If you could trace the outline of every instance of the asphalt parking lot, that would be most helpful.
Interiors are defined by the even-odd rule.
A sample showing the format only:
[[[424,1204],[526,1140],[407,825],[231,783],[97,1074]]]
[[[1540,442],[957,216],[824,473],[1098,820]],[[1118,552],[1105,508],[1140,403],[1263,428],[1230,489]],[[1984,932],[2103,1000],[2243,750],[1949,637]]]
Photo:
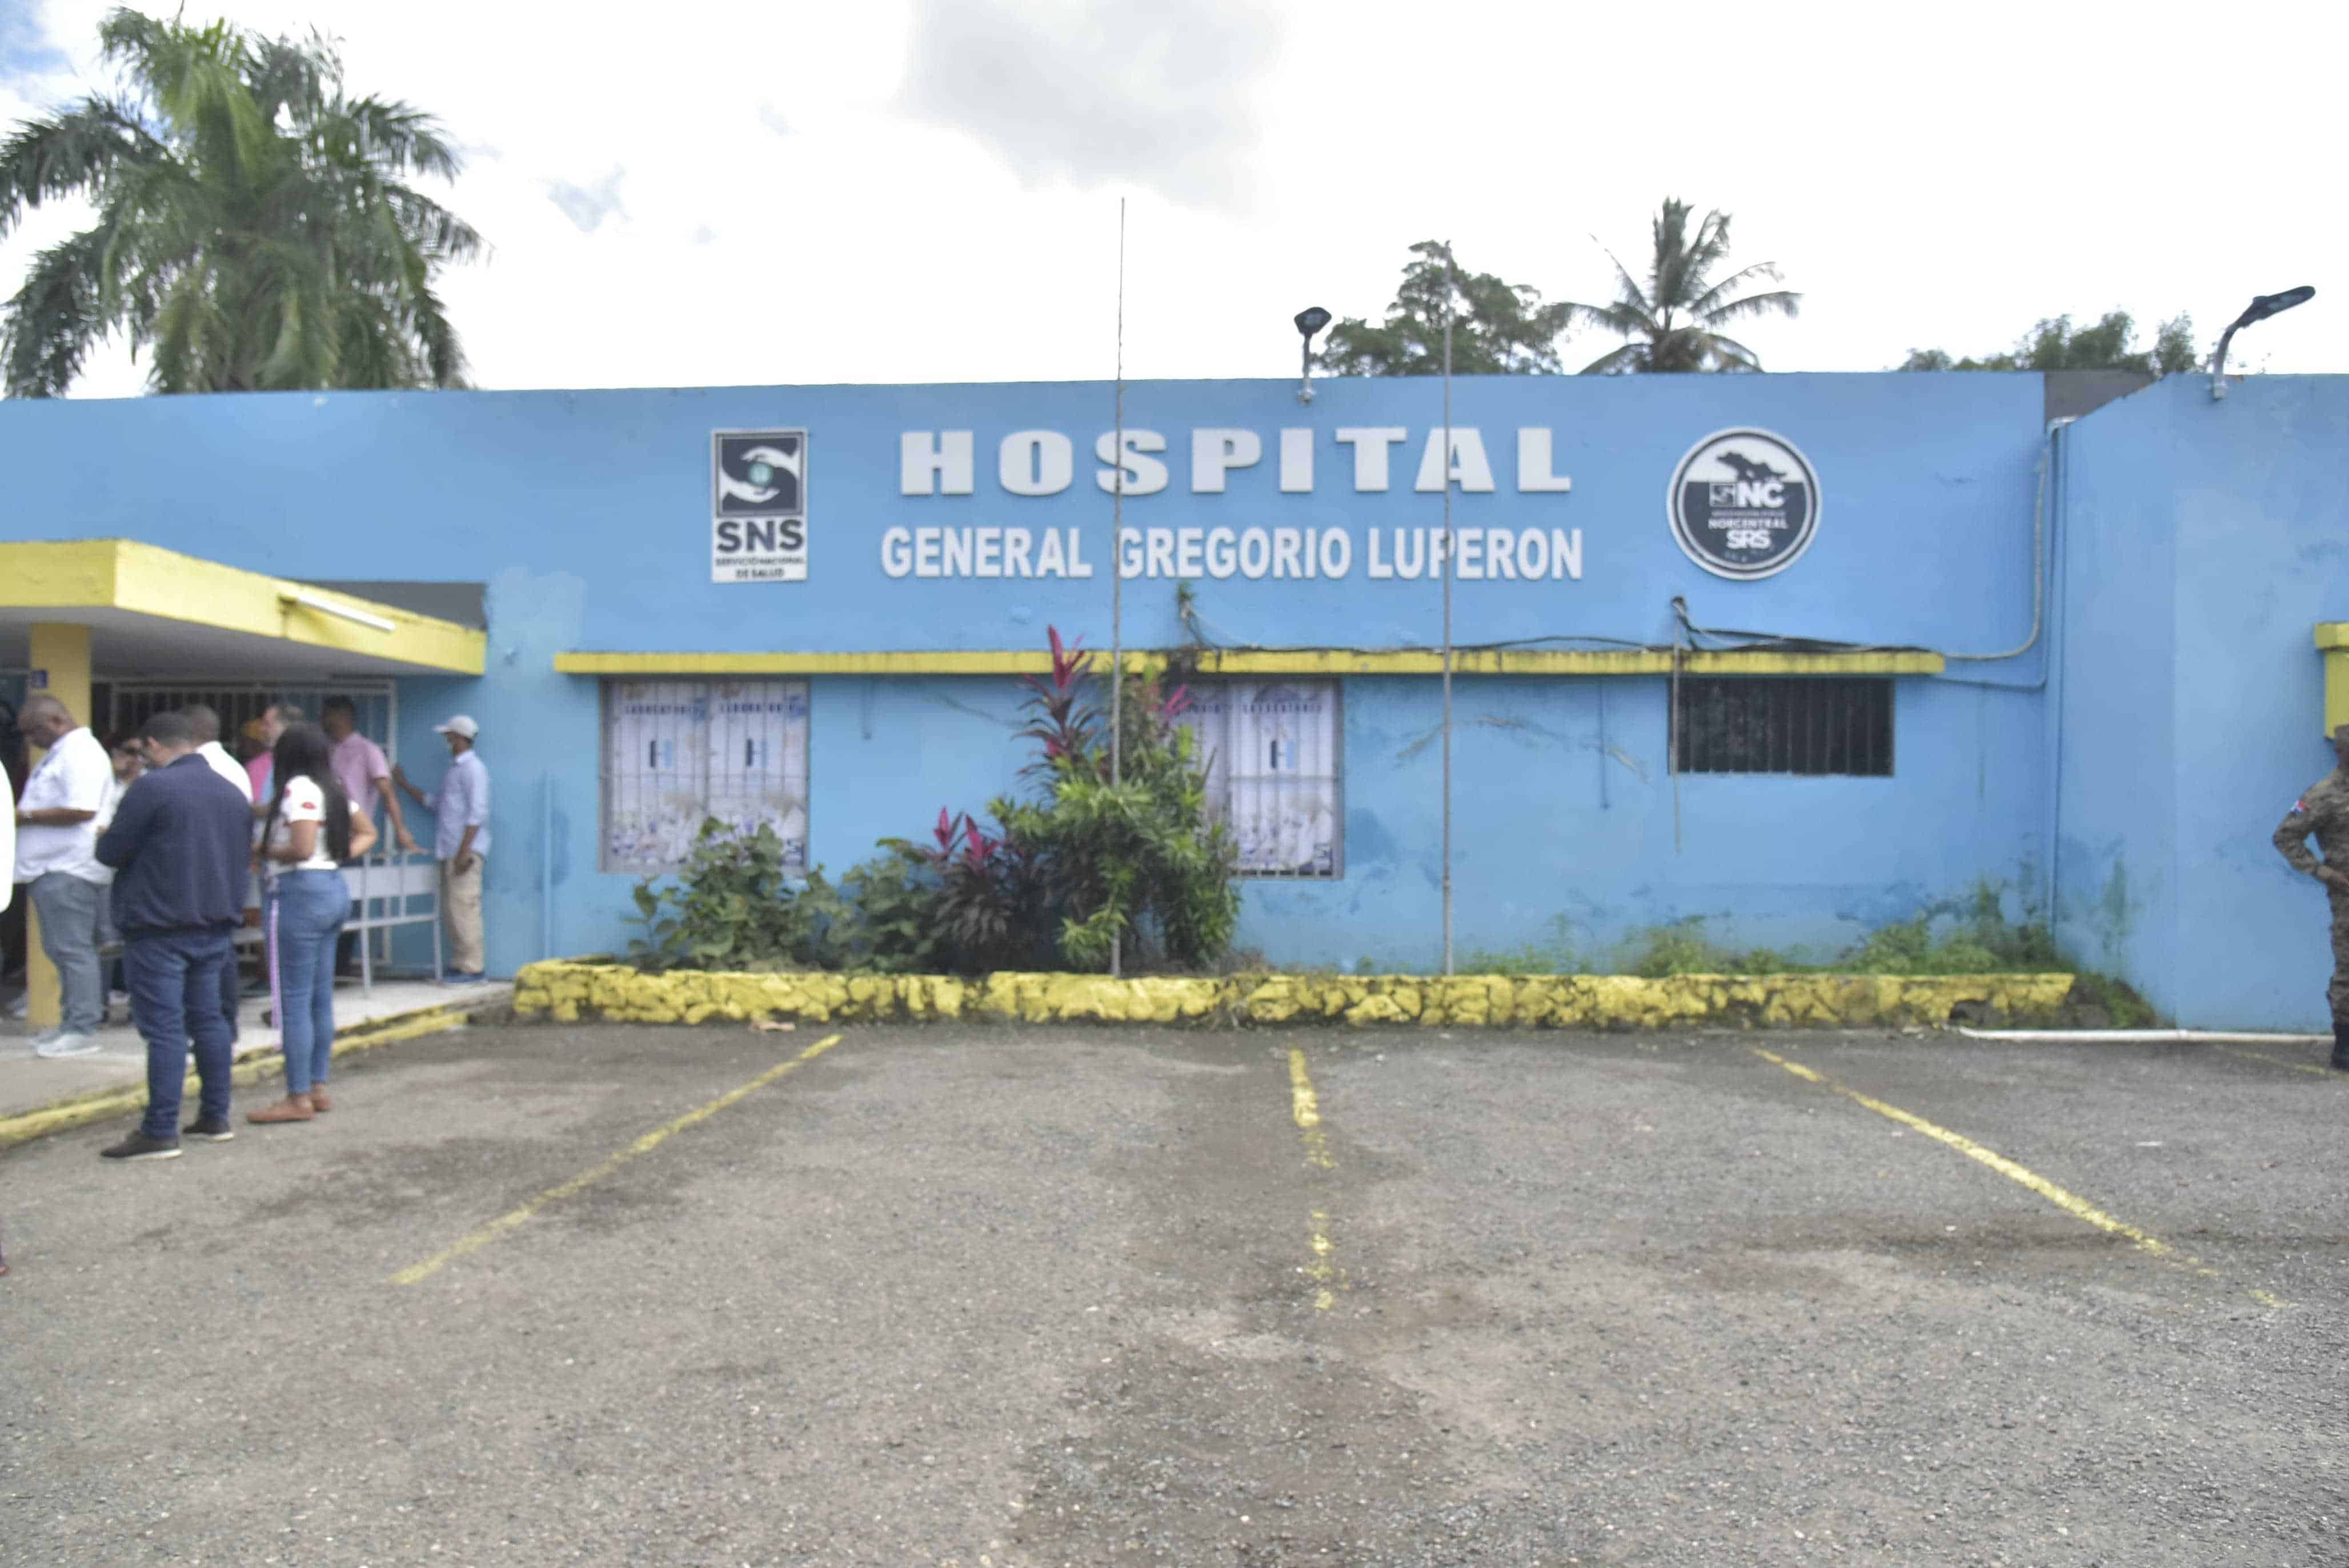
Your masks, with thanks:
[[[2333,1564],[2349,1562],[2349,1333],[2344,1326],[2348,1088],[2302,1053],[1791,1035],[1686,1037],[885,1028],[792,1032],[508,1026],[414,1040],[355,1059],[329,1117],[122,1169],[95,1158],[117,1123],[0,1153],[0,1563],[24,1563],[1189,1564]]]

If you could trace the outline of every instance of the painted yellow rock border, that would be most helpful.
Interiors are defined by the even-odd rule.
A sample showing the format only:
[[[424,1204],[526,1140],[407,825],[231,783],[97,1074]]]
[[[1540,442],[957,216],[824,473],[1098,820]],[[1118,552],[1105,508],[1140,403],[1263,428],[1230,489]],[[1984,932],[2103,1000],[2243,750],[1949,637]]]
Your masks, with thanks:
[[[978,1021],[1030,1023],[1140,1023],[1214,1026],[1312,1025],[1598,1029],[1648,1029],[1726,1024],[1770,1028],[1943,1024],[1961,1006],[2014,1021],[2053,1016],[2072,990],[2067,974],[1910,977],[1837,975],[1633,976],[1326,976],[1286,975],[1114,979],[1095,975],[999,973],[973,980],[927,975],[863,975],[823,973],[642,973],[625,965],[549,961],[526,966],[517,977],[513,1006],[521,1016],[679,1024],[781,1018],[810,1021]]]

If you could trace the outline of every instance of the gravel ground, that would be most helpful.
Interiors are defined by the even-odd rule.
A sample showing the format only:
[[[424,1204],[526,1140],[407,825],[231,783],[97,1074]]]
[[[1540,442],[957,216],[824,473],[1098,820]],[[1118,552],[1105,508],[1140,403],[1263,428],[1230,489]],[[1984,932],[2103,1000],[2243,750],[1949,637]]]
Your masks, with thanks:
[[[361,1057],[330,1117],[123,1169],[93,1158],[119,1124],[0,1153],[0,1215],[15,1272],[0,1284],[0,1563],[952,1564],[957,1568],[1632,1563],[2335,1564],[2349,1562],[2341,1125],[2349,1083],[2209,1047],[2030,1047],[1859,1036],[1531,1037],[851,1028],[834,1050],[616,1167],[412,1286],[389,1278],[806,1047],[799,1034],[539,1026],[438,1036]],[[1980,1143],[2175,1249],[2159,1256],[2083,1222],[2016,1180],[1754,1053],[1755,1044]],[[1302,1049],[1322,1120],[1308,1134],[1294,1118],[1291,1047]]]

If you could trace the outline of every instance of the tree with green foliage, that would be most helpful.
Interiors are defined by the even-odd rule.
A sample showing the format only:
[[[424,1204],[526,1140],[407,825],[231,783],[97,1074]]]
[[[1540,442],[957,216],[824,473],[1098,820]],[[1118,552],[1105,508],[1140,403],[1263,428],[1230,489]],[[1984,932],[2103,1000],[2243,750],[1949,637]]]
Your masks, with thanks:
[[[1329,374],[1360,376],[1442,375],[1444,368],[1444,324],[1448,315],[1453,322],[1453,370],[1461,375],[1557,373],[1562,368],[1556,342],[1568,323],[1565,305],[1544,304],[1537,289],[1506,283],[1495,274],[1463,273],[1447,244],[1428,240],[1409,247],[1415,259],[1404,267],[1402,284],[1381,325],[1349,317],[1332,325],[1316,358],[1317,366]]]
[[[117,334],[150,357],[150,387],[160,392],[462,386],[464,356],[434,284],[443,267],[473,258],[483,243],[473,229],[405,181],[418,175],[453,179],[461,160],[434,119],[403,102],[347,94],[340,58],[329,39],[268,39],[222,22],[200,27],[117,8],[99,28],[105,59],[121,69],[125,85],[115,97],[90,96],[44,119],[22,123],[0,149],[0,238],[44,202],[80,196],[98,211],[95,225],[38,253],[21,289],[0,308],[0,381],[12,397],[63,395],[101,338]]]
[[[1756,354],[1720,330],[1736,321],[1773,315],[1795,317],[1802,296],[1787,290],[1744,293],[1756,280],[1778,281],[1781,275],[1774,263],[1754,263],[1720,276],[1729,263],[1731,215],[1709,211],[1690,233],[1691,207],[1669,197],[1651,223],[1651,254],[1644,284],[1609,252],[1617,274],[1617,299],[1604,305],[1568,303],[1564,306],[1569,321],[1599,328],[1628,340],[1583,368],[1584,374],[1732,371],[1760,371]]]
[[[2183,313],[2158,325],[2155,342],[2147,350],[2135,349],[2136,322],[2128,312],[2107,312],[2095,325],[2075,327],[2069,315],[2042,319],[2007,352],[1956,360],[1945,350],[1911,349],[1899,369],[1905,371],[2044,371],[2112,369],[2161,376],[2194,370],[2202,363],[2194,343],[2191,318]]]

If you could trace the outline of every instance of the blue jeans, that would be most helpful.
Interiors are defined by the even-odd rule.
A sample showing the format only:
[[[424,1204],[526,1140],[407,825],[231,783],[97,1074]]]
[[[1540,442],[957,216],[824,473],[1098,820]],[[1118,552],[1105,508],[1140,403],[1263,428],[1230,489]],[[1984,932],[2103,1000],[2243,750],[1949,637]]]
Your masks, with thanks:
[[[271,955],[273,1004],[281,1032],[288,1094],[302,1095],[327,1079],[334,1037],[333,993],[336,939],[348,913],[350,892],[338,871],[296,870],[280,872],[264,895]]]
[[[61,983],[61,1024],[67,1032],[93,1035],[100,1025],[106,1000],[99,956],[101,913],[109,898],[109,889],[62,872],[48,872],[29,884],[30,899],[38,919],[42,949],[57,969]]]
[[[177,1140],[180,1136],[179,1118],[191,1037],[202,1089],[200,1117],[226,1119],[230,1109],[233,1043],[221,1006],[222,969],[234,962],[230,932],[222,932],[128,934],[124,944],[124,964],[134,1020],[148,1047],[149,1104],[140,1130],[150,1138]]]

